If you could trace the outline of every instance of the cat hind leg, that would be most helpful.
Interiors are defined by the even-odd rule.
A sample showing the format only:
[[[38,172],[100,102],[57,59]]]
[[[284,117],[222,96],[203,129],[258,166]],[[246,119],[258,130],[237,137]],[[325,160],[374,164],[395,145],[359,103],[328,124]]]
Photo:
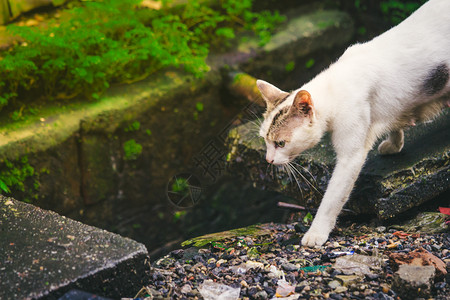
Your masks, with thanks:
[[[403,130],[399,129],[401,130],[394,131],[389,134],[388,138],[381,142],[379,146],[378,145],[378,150],[381,155],[387,155],[392,154],[399,153],[403,147],[404,143],[404,134]]]

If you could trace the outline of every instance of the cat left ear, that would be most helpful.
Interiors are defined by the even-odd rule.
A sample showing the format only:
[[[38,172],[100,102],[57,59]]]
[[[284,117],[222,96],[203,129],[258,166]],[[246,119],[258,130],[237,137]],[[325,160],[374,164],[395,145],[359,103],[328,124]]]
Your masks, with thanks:
[[[306,90],[300,90],[296,95],[293,102],[292,108],[293,112],[298,113],[300,112],[306,115],[311,115],[313,112],[313,105],[312,101],[311,96]]]
[[[273,85],[265,81],[261,80],[257,80],[256,83],[258,88],[261,93],[261,94],[267,105],[267,111],[271,111],[272,110],[278,105],[280,101],[289,95],[290,94],[279,89]]]

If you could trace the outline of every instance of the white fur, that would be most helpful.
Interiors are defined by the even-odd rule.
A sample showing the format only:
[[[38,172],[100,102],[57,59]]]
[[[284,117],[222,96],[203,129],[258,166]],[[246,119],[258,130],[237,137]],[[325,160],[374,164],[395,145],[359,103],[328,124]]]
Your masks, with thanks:
[[[296,91],[305,90],[311,94],[314,108],[314,116],[308,124],[300,126],[294,130],[291,142],[282,148],[275,148],[270,141],[266,140],[268,148],[267,159],[276,164],[286,163],[305,150],[317,143],[326,131],[332,132],[332,140],[337,156],[337,163],[326,192],[310,229],[302,239],[302,244],[308,246],[319,246],[324,244],[334,226],[338,215],[347,200],[366,158],[368,152],[380,136],[392,132],[380,146],[379,151],[383,154],[398,153],[403,145],[402,127],[415,122],[414,116],[407,122],[403,121],[414,108],[438,101],[449,101],[441,98],[450,93],[450,81],[438,94],[428,95],[421,89],[430,71],[438,65],[445,64],[450,69],[450,0],[431,0],[400,24],[369,42],[352,46],[345,52],[339,60],[311,81],[292,93],[283,103],[267,114],[260,130],[261,136],[265,137],[270,126],[273,116],[283,107],[292,105]],[[265,86],[266,90],[271,85],[259,80],[258,87]]]

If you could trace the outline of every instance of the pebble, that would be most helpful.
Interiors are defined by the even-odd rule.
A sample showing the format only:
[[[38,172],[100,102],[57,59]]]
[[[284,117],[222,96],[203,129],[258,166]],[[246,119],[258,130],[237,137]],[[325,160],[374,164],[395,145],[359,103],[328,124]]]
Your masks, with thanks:
[[[198,288],[206,281],[225,285],[232,289],[240,289],[240,299],[275,299],[277,291],[286,292],[293,299],[382,299],[390,300],[398,298],[395,287],[391,288],[392,278],[396,270],[386,258],[384,264],[376,266],[364,275],[347,274],[332,267],[339,257],[387,257],[387,250],[391,253],[409,253],[422,246],[446,263],[446,269],[450,272],[450,233],[410,235],[405,238],[397,238],[397,230],[388,230],[381,226],[374,228],[355,225],[333,234],[325,246],[312,248],[288,245],[285,241],[300,240],[304,233],[295,225],[270,224],[270,235],[229,238],[219,242],[225,247],[219,249],[207,246],[201,249],[191,248],[176,250],[152,264],[150,280],[145,287],[157,298],[184,299],[202,299]],[[445,278],[436,280],[428,298],[439,300],[450,294],[450,286]]]

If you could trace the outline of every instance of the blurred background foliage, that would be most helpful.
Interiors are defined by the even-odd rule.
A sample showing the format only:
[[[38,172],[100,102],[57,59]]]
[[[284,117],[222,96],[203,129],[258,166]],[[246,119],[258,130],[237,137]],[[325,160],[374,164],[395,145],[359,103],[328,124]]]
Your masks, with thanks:
[[[232,42],[240,31],[251,31],[258,36],[261,45],[268,43],[272,32],[286,19],[278,11],[265,8],[282,7],[288,12],[289,8],[299,5],[298,1],[287,0],[274,6],[274,0],[269,0],[258,3],[252,0],[193,0],[185,1],[119,0],[85,1],[42,0],[56,6],[68,2],[60,8],[62,17],[52,18],[42,26],[29,26],[23,23],[7,25],[7,31],[17,37],[13,45],[0,53],[0,118],[7,118],[14,121],[21,120],[27,115],[37,114],[41,106],[47,103],[64,103],[76,97],[91,100],[97,99],[113,83],[129,83],[143,79],[160,70],[167,68],[180,68],[201,78],[209,69],[205,59],[210,51],[221,51]],[[424,0],[398,1],[394,0],[356,0],[352,1],[336,0],[315,1],[305,0],[304,3],[322,2],[350,12],[356,20],[373,17],[380,18],[387,24],[396,25],[426,1]],[[21,1],[5,1],[16,5],[6,5],[4,0],[0,9],[19,10]],[[366,25],[359,25],[358,31],[361,36],[366,34]],[[30,9],[22,5],[23,10]]]
[[[51,101],[63,100],[81,96],[91,99],[96,99],[113,83],[128,83],[142,79],[159,70],[169,67],[180,67],[198,77],[203,76],[209,69],[205,60],[211,48],[235,37],[237,31],[251,30],[259,36],[262,45],[270,39],[270,33],[284,18],[276,12],[262,11],[252,12],[252,1],[225,0],[209,5],[204,1],[194,0],[175,7],[170,1],[153,2],[154,8],[143,7],[141,0],[106,0],[97,2],[79,2],[74,7],[66,9],[66,19],[51,20],[46,27],[37,27],[10,25],[6,28],[21,39],[15,46],[0,54],[0,110],[9,105],[21,108],[12,112],[13,119],[20,119],[25,110],[33,112],[33,105],[38,105],[40,100]]]

